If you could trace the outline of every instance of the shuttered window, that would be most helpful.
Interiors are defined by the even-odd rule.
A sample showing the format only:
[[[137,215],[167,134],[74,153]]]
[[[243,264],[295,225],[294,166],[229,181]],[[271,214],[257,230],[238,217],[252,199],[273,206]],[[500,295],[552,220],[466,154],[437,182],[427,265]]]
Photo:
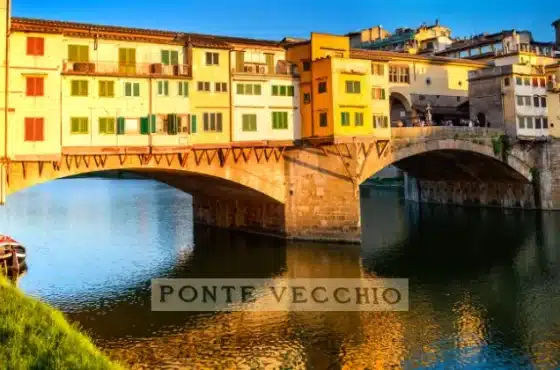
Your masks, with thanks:
[[[350,116],[349,112],[341,112],[341,125],[344,126],[349,126],[350,124]]]
[[[272,112],[272,128],[275,129],[287,129],[288,127],[288,112]]]
[[[99,133],[102,134],[115,134],[115,118],[113,117],[100,117],[99,120]]]
[[[188,82],[186,81],[179,81],[178,84],[178,95],[181,96],[188,97]]]
[[[207,132],[222,132],[222,113],[204,113],[203,116],[203,130]]]
[[[140,83],[136,82],[125,82],[124,85],[124,95],[128,97],[134,96],[135,97],[139,97],[140,95]]]
[[[165,80],[167,81],[158,81],[158,95],[161,96],[168,96],[169,94],[169,81]]]
[[[136,49],[132,48],[119,48],[119,72],[126,74],[134,74],[136,71]]]
[[[41,118],[35,117],[27,117],[24,121],[24,141],[31,141],[35,142],[40,141],[44,141],[44,118],[40,117]]]
[[[26,54],[30,56],[43,56],[44,54],[44,38],[40,37],[27,37],[26,44]]]
[[[71,95],[74,96],[88,96],[88,81],[86,80],[72,80],[71,83]]]
[[[362,112],[355,112],[355,126],[363,126],[364,124],[364,116]]]
[[[71,134],[88,134],[89,130],[89,121],[88,117],[71,117]]]
[[[89,60],[89,46],[85,45],[68,45],[68,61],[73,62],[88,62]]]
[[[257,115],[255,114],[243,114],[242,117],[242,130],[245,131],[257,131]]]
[[[179,63],[178,51],[166,50],[162,50],[161,53],[161,60],[162,64],[167,65],[178,65]]]
[[[114,97],[114,81],[99,81],[99,96],[102,97]]]
[[[44,96],[44,78],[42,77],[37,77],[27,76],[26,79],[26,96]]]

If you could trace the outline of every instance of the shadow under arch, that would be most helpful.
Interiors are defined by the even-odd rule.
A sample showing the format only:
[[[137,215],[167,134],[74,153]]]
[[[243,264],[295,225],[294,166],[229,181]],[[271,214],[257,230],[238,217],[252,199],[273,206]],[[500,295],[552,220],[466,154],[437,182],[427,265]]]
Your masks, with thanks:
[[[391,92],[389,97],[390,109],[390,114],[391,126],[397,126],[397,121],[402,121],[406,127],[408,122],[412,117],[412,106],[409,100],[402,94],[398,92]]]

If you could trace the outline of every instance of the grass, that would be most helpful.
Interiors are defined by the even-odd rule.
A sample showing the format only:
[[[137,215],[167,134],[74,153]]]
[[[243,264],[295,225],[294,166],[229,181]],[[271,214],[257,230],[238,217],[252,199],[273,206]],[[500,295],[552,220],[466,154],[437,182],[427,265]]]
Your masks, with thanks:
[[[80,332],[75,325],[68,323],[62,313],[33,298],[26,296],[3,277],[0,276],[0,369],[20,370],[35,369],[47,370],[52,369],[123,369],[119,365],[112,362],[96,348],[88,337]]]

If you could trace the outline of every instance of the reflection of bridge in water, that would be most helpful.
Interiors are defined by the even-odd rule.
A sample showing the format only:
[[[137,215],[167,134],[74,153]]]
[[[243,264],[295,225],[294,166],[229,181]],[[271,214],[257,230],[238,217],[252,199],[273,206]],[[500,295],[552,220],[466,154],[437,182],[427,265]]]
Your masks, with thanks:
[[[550,340],[550,322],[560,322],[552,306],[533,304],[540,299],[526,286],[537,287],[549,278],[558,283],[546,289],[555,294],[560,286],[556,272],[560,265],[552,231],[560,222],[559,216],[516,212],[505,216],[497,210],[474,210],[425,206],[405,206],[407,221],[396,228],[378,228],[371,231],[363,247],[293,243],[287,244],[282,240],[224,232],[196,227],[194,252],[179,265],[161,274],[174,278],[229,278],[362,277],[410,277],[410,312],[389,312],[232,312],[228,313],[150,312],[149,282],[129,289],[134,299],[123,296],[100,307],[97,302],[69,314],[71,319],[79,321],[85,329],[95,333],[95,339],[114,356],[126,364],[195,365],[199,368],[250,368],[260,364],[291,364],[293,368],[328,368],[337,362],[353,369],[401,367],[405,358],[414,366],[429,366],[439,362],[484,360],[489,364],[511,361],[513,368],[526,355],[535,363],[547,364],[560,359],[560,351]],[[410,236],[391,239],[397,228]],[[544,347],[548,359],[537,358]],[[508,347],[515,356],[506,358]]]

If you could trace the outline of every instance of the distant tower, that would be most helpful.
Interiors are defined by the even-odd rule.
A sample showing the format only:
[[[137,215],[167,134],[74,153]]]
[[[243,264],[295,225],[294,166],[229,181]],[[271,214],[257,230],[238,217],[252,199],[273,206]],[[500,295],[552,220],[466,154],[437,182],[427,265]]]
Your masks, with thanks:
[[[552,26],[555,28],[555,32],[556,38],[555,36],[556,41],[556,45],[560,47],[560,19],[559,19],[554,22],[553,22]]]

